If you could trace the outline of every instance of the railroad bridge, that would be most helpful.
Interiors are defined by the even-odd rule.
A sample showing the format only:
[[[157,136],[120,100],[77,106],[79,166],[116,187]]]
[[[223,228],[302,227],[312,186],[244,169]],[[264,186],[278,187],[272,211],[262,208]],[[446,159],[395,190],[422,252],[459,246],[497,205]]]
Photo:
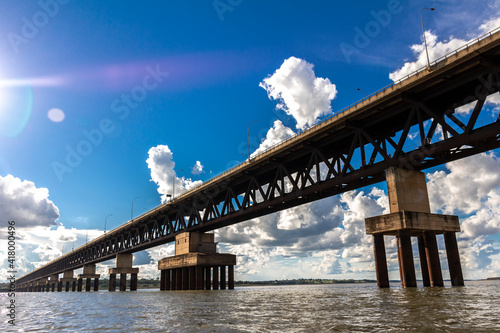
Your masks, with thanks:
[[[297,135],[275,146],[193,189],[27,274],[17,280],[17,290],[25,291],[62,290],[65,281],[67,290],[81,290],[86,279],[85,290],[90,291],[92,278],[94,290],[98,288],[99,275],[95,271],[96,263],[116,258],[117,267],[110,269],[110,291],[115,289],[116,275],[120,273],[120,290],[125,290],[126,275],[131,274],[131,290],[136,288],[138,269],[132,267],[132,253],[176,241],[176,256],[159,261],[162,290],[226,288],[226,266],[228,286],[232,287],[234,256],[215,253],[215,243],[209,231],[387,180],[391,214],[366,219],[366,232],[373,235],[377,279],[379,287],[389,287],[383,235],[393,235],[397,238],[399,267],[402,287],[416,286],[411,237],[417,237],[424,286],[442,286],[443,282],[436,240],[436,234],[444,234],[452,286],[464,285],[455,233],[460,230],[458,217],[430,213],[425,177],[422,170],[500,147],[500,118],[484,107],[486,98],[500,91],[500,29],[496,29],[421,69],[368,96]],[[470,106],[470,112],[457,112],[457,107]],[[83,267],[83,273],[74,278],[73,271]],[[416,140],[410,137],[409,133],[418,133]],[[188,244],[181,248],[180,240]]]

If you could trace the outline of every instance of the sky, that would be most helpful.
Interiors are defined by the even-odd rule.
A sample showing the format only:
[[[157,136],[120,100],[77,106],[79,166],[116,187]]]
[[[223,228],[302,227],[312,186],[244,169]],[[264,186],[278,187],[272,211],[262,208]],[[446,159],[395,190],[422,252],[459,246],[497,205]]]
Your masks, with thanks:
[[[259,1],[239,0],[173,1],[121,1],[32,0],[0,2],[0,228],[0,281],[7,280],[7,221],[16,221],[16,260],[19,277],[168,200],[170,195],[177,195],[196,186],[248,158],[248,153],[257,154],[426,64],[420,16],[423,8],[437,8],[423,12],[429,56],[431,61],[500,26],[500,1],[409,1]],[[375,279],[372,238],[365,234],[364,218],[388,213],[387,185],[382,183],[216,230],[220,251],[238,255],[235,280],[269,280],[289,278]],[[457,234],[465,279],[500,276],[500,150],[496,150],[426,170],[432,213],[460,215],[462,232]],[[172,245],[168,244],[134,254],[134,266],[140,267],[140,278],[158,278],[157,261],[175,253]],[[394,237],[386,240],[390,279],[399,279]],[[500,112],[499,93],[487,97],[486,111],[494,116]],[[442,237],[437,237],[444,277],[449,278]],[[98,264],[98,272],[106,276],[114,261]],[[470,104],[456,111],[461,115],[471,112]]]

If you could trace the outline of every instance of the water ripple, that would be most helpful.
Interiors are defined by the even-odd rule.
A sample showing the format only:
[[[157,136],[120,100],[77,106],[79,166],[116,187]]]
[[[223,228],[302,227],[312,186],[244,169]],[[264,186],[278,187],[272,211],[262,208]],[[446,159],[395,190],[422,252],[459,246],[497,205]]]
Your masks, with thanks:
[[[5,307],[1,309],[2,323],[0,331],[15,332],[306,332],[485,332],[500,331],[500,319],[498,315],[498,301],[500,297],[500,281],[482,281],[478,282],[468,282],[466,287],[454,288],[419,288],[403,289],[395,285],[390,289],[379,289],[372,284],[253,287],[244,287],[220,292],[208,291],[163,292],[152,290],[141,290],[136,292],[42,293],[16,293],[16,308],[17,324],[15,330],[7,325]],[[5,305],[7,300],[6,294],[0,294],[0,301]]]

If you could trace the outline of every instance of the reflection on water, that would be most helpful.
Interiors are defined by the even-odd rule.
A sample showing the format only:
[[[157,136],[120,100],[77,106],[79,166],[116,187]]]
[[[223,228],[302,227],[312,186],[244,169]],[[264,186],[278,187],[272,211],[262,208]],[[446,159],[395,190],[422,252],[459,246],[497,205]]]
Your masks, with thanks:
[[[392,332],[408,331],[421,332],[489,332],[500,331],[500,318],[498,309],[500,297],[500,281],[467,282],[467,287],[453,288],[419,288],[403,289],[395,284],[392,289],[380,290],[374,284],[244,287],[223,291],[170,291],[144,290],[135,292],[45,293],[16,293],[17,325],[14,331],[47,332],[216,332]],[[7,327],[5,312],[6,294],[0,294],[2,319],[1,332]]]

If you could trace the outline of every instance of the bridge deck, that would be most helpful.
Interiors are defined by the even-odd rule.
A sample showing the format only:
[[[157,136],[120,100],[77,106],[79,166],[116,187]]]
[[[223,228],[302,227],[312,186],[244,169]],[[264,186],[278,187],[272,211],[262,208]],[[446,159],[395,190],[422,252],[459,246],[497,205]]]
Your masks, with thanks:
[[[111,259],[118,253],[131,253],[173,241],[177,232],[195,230],[204,231],[211,230],[382,181],[385,168],[405,162],[420,170],[460,158],[499,147],[497,119],[478,130],[476,124],[485,96],[499,90],[498,75],[500,60],[500,33],[498,29],[431,64],[431,71],[422,68],[414,74],[386,87],[303,132],[208,181],[203,184],[95,239],[19,279],[18,282],[25,282],[67,270],[82,267],[83,263],[100,262]],[[442,126],[445,137],[427,148],[423,145],[411,151],[403,150],[411,126],[419,126],[422,142],[433,139],[437,126]],[[479,101],[466,124],[458,123],[452,113],[455,108],[471,102],[471,97]],[[360,159],[361,166],[355,167],[351,161],[356,154]],[[285,184],[294,187],[292,191],[285,190]],[[448,125],[445,121],[451,119],[455,124]],[[486,87],[487,78],[494,81]],[[463,146],[470,146],[474,149],[464,150]],[[477,93],[478,86],[483,93]]]

